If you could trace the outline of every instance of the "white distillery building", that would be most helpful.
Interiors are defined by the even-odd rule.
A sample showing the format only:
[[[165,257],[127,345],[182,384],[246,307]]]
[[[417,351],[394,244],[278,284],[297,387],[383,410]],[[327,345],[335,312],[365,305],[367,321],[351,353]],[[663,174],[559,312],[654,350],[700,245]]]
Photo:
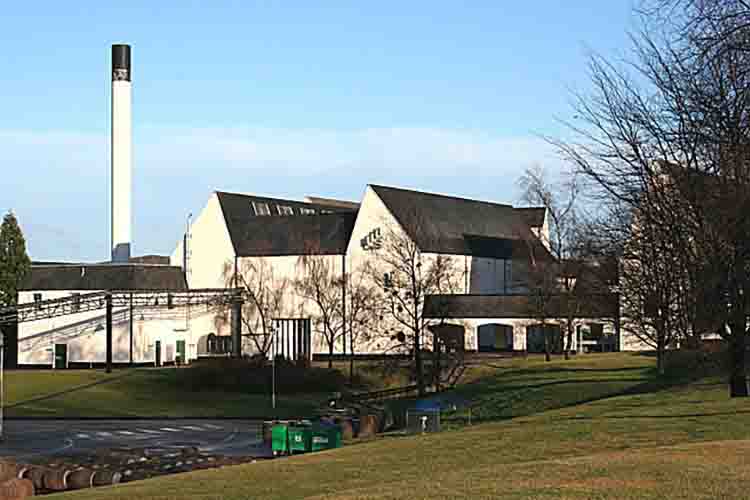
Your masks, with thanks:
[[[425,263],[440,256],[451,260],[459,276],[447,294],[426,297],[423,314],[434,322],[463,327],[462,343],[466,350],[543,351],[541,328],[529,313],[527,277],[531,253],[538,259],[552,259],[545,245],[548,235],[548,220],[544,208],[526,208],[369,184],[360,203],[309,197],[301,201],[214,191],[169,258],[119,264],[35,264],[18,301],[25,303],[105,290],[180,290],[252,286],[249,269],[281,298],[265,322],[272,323],[274,350],[289,357],[309,357],[328,353],[316,303],[300,295],[293,283],[306,273],[305,260],[314,257],[336,276],[349,276],[366,268],[384,277],[392,271],[377,253],[385,238],[404,238],[415,243]],[[122,308],[114,310],[114,363],[165,364],[213,355],[224,355],[231,351],[229,308],[200,306],[191,308]],[[94,311],[20,324],[17,332],[18,362],[23,365],[74,366],[104,362],[104,313]],[[617,300],[606,288],[591,286],[603,300],[593,300],[579,315],[573,349],[606,345],[611,349],[623,347],[618,335]],[[394,353],[393,322],[387,314],[371,325],[373,335],[356,349],[359,354]],[[250,354],[258,351],[257,332],[260,319],[247,300],[244,309],[242,352]],[[549,324],[561,325],[561,318],[550,317]],[[337,338],[334,353],[345,350]],[[420,226],[414,225],[414,214],[419,214]]]

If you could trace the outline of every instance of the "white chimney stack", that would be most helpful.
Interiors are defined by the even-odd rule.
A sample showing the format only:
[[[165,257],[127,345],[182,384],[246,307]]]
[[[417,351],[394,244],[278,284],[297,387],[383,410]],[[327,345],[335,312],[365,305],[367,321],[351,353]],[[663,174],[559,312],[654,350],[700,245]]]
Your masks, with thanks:
[[[111,132],[111,254],[112,262],[128,262],[130,258],[131,232],[132,145],[131,49],[130,45],[112,45]]]

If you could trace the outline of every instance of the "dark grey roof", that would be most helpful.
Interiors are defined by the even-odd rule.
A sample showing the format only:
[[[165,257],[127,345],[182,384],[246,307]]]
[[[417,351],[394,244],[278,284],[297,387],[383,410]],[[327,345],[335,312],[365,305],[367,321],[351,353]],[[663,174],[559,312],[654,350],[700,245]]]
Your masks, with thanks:
[[[533,308],[531,304],[529,295],[465,295],[431,295],[426,297],[423,315],[428,318],[530,318],[533,314]],[[600,294],[590,294],[581,298],[577,305],[575,316],[579,318],[614,318],[618,313],[618,295],[610,292]],[[559,296],[553,296],[550,301],[547,311],[552,319],[566,316],[565,303]]]
[[[533,227],[536,228],[544,226],[544,221],[546,210],[544,207],[517,207],[513,209],[522,216],[529,227]]]
[[[170,257],[161,255],[145,255],[141,256],[135,256],[130,258],[128,262],[132,263],[147,264],[168,265],[170,264]]]
[[[353,210],[358,210],[360,205],[358,202],[354,202],[346,200],[341,200],[329,198],[318,197],[310,196],[306,196],[305,201],[309,203],[328,207],[341,208]]]
[[[512,206],[390,187],[370,185],[411,238],[416,242],[422,251],[432,253],[443,253],[502,258],[525,258],[532,249],[536,259],[551,259],[550,254],[530,229],[526,212],[517,210]]]
[[[237,256],[269,256],[315,254],[341,254],[345,253],[353,227],[357,211],[347,207],[333,206],[289,200],[221,192],[217,193],[229,234]],[[272,215],[259,216],[254,213],[252,203],[268,203]],[[294,215],[279,215],[276,206],[287,206],[292,208]],[[301,215],[301,208],[315,211],[315,215]]]
[[[231,226],[230,233],[237,256],[272,256],[318,254],[345,254],[354,224],[356,213],[339,213],[326,215],[258,217],[226,222]]]
[[[28,291],[38,290],[187,290],[183,271],[180,267],[137,264],[81,264],[79,265],[33,265],[30,273],[20,289]]]

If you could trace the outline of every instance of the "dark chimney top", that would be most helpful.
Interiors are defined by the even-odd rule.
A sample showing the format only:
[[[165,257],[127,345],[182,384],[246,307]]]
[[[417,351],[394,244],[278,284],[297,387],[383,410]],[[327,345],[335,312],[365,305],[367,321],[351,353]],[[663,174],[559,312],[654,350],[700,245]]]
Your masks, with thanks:
[[[112,45],[112,77],[113,81],[122,80],[127,81],[131,81],[131,47],[128,45],[120,44]]]

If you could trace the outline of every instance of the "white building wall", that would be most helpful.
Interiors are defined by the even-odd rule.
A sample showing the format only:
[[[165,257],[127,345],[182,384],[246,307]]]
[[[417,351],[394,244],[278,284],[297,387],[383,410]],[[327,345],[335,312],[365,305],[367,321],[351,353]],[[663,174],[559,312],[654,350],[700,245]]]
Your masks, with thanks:
[[[619,342],[619,349],[622,351],[651,351],[656,350],[654,346],[642,340],[625,326],[621,330]],[[624,319],[623,324],[627,326],[627,319]]]
[[[53,318],[20,323],[18,327],[19,343],[19,364],[34,364],[53,365],[55,344],[66,344],[68,362],[106,362],[106,327],[105,308],[95,310]],[[202,330],[196,328],[203,321],[213,319],[213,314],[208,314],[194,306],[190,320],[186,316],[188,312],[186,308],[167,309],[163,308],[135,308],[133,316],[133,362],[138,363],[156,363],[156,341],[160,343],[162,364],[175,361],[178,340],[185,341],[187,360],[196,359],[198,338]],[[115,308],[113,310],[113,362],[124,363],[130,360],[130,320],[129,308]],[[24,291],[19,293],[19,303],[33,302],[34,293],[42,293],[42,301],[72,296],[75,292],[82,295],[97,292],[92,290],[75,291]]]
[[[551,246],[549,226],[549,211],[545,210],[543,225],[540,227],[532,227],[531,230],[534,235],[541,240],[547,249],[551,251]]]
[[[295,287],[295,280],[301,279],[304,275],[305,271],[303,256],[298,255],[286,256],[242,257],[238,259],[238,267],[241,272],[245,272],[251,266],[258,268],[272,269],[273,273],[269,285],[274,290],[283,289],[285,299],[279,315],[284,318],[309,318],[313,319],[312,326],[311,350],[314,354],[321,353],[328,353],[328,348],[324,337],[321,333],[323,325],[315,320],[320,315],[319,308],[313,301],[301,297]],[[343,271],[343,255],[318,255],[310,258],[323,260],[335,276],[341,276]],[[243,348],[248,352],[254,352],[255,348],[251,341],[243,343]],[[335,349],[336,354],[341,352],[341,346],[339,341]]]
[[[191,225],[188,243],[188,270],[187,279],[189,288],[224,288],[227,284],[225,274],[225,268],[227,264],[233,267],[235,253],[217,194],[213,192],[205,207]],[[176,266],[183,267],[183,242],[182,237],[170,258],[170,264]]]

